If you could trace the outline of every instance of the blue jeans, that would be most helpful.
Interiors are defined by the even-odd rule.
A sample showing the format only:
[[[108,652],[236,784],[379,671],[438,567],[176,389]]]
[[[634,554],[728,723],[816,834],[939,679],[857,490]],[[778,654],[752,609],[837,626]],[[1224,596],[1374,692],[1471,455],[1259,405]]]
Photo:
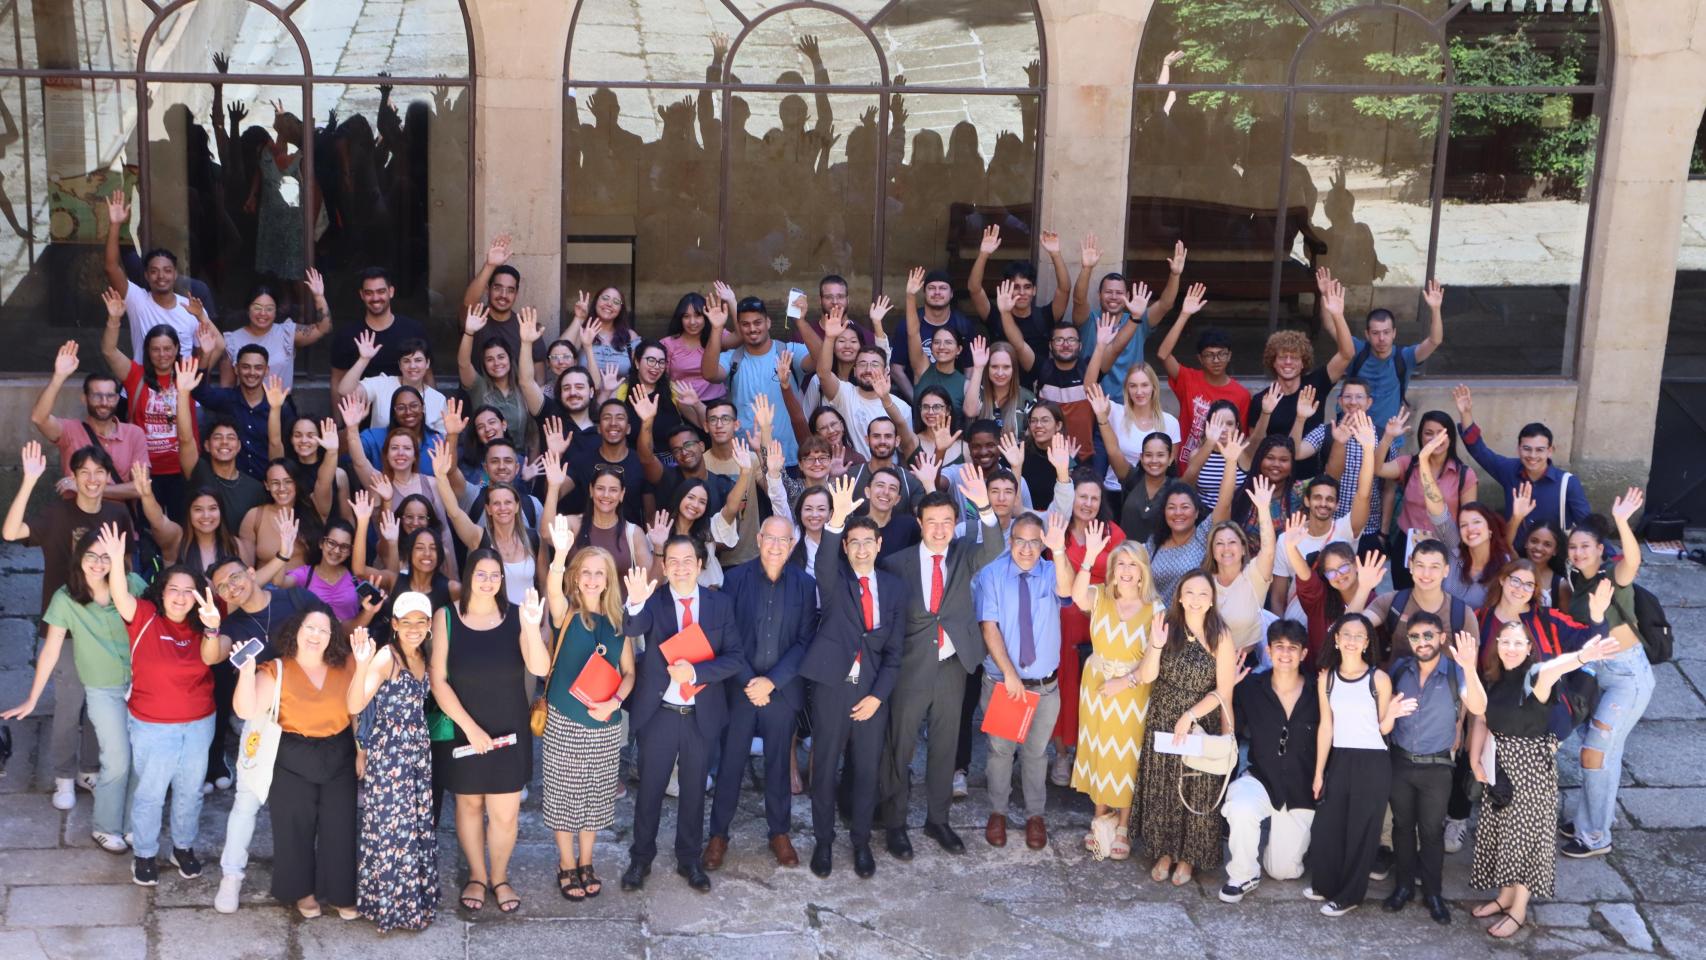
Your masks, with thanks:
[[[1593,664],[1601,693],[1601,699],[1591,720],[1581,729],[1582,749],[1602,751],[1604,759],[1598,769],[1583,768],[1582,784],[1573,821],[1577,839],[1592,850],[1611,846],[1610,832],[1616,813],[1616,796],[1620,780],[1623,751],[1628,736],[1645,711],[1655,686],[1655,678],[1642,645],[1638,644],[1612,658]]]
[[[223,849],[220,859],[221,872],[226,876],[243,876],[249,857],[249,848],[255,828],[261,801],[249,790],[238,788],[233,791],[233,805],[228,818]]]
[[[122,687],[89,687],[84,690],[85,711],[98,743],[99,769],[93,792],[93,830],[101,832],[120,835],[128,831],[127,817],[131,764],[126,688]]]
[[[208,750],[214,732],[215,716],[211,714],[198,720],[184,723],[150,723],[131,716],[128,720],[135,781],[131,810],[134,855],[149,860],[158,854],[161,823],[168,787],[172,794],[170,829],[174,848],[191,849],[197,837],[202,801],[201,787],[205,777]]]

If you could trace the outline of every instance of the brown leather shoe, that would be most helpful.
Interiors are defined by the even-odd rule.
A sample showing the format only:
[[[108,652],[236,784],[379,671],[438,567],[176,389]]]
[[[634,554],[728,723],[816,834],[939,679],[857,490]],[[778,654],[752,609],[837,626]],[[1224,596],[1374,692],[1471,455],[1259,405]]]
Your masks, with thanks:
[[[705,848],[702,858],[702,864],[707,871],[714,871],[719,869],[723,864],[728,847],[728,839],[718,836],[710,839]]]
[[[800,861],[788,835],[784,834],[772,837],[769,843],[770,848],[779,866],[790,868],[799,866]]]
[[[986,826],[985,835],[987,842],[993,847],[1005,847],[1007,840],[1007,820],[1004,814],[995,813],[990,816]]]
[[[1048,841],[1046,825],[1043,816],[1033,816],[1027,820],[1025,829],[1027,846],[1033,850],[1040,850],[1047,846]]]

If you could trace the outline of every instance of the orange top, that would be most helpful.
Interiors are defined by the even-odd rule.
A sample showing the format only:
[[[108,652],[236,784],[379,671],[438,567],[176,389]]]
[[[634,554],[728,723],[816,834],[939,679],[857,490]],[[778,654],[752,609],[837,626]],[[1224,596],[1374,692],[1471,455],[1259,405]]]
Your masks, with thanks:
[[[328,667],[323,686],[316,688],[302,668],[292,659],[281,659],[260,665],[259,669],[277,678],[279,669],[283,665],[284,678],[280,698],[279,724],[284,731],[306,737],[322,738],[337,735],[349,728],[352,721],[347,709],[347,691],[353,676],[353,663],[347,661],[342,667]]]

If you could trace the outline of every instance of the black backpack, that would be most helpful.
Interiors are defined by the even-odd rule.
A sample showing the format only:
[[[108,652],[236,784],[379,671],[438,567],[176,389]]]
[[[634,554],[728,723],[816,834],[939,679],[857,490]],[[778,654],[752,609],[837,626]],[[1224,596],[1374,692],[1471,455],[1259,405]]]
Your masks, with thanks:
[[[1656,665],[1671,660],[1673,653],[1673,629],[1658,598],[1650,591],[1638,584],[1631,584],[1634,601],[1634,611],[1619,608],[1626,619],[1632,621],[1641,640],[1650,664]]]
[[[1393,363],[1397,379],[1400,403],[1406,402],[1408,377],[1411,371],[1404,361],[1401,348],[1394,348]],[[1372,345],[1365,342],[1355,354],[1346,372],[1345,377],[1358,377],[1365,364],[1372,358]]]

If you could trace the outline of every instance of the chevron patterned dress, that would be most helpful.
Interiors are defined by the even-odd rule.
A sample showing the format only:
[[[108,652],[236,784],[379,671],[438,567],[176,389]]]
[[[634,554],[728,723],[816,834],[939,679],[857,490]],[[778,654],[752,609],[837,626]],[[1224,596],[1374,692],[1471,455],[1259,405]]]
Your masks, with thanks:
[[[1106,671],[1087,668],[1081,679],[1079,698],[1079,738],[1072,778],[1073,788],[1087,794],[1095,803],[1115,808],[1128,808],[1132,802],[1150,690],[1147,684],[1104,698],[1100,688],[1111,676]],[[1160,605],[1152,605],[1128,620],[1119,621],[1115,601],[1106,587],[1096,587],[1090,631],[1093,650],[1103,661],[1130,664],[1140,660],[1144,654],[1147,630]]]

